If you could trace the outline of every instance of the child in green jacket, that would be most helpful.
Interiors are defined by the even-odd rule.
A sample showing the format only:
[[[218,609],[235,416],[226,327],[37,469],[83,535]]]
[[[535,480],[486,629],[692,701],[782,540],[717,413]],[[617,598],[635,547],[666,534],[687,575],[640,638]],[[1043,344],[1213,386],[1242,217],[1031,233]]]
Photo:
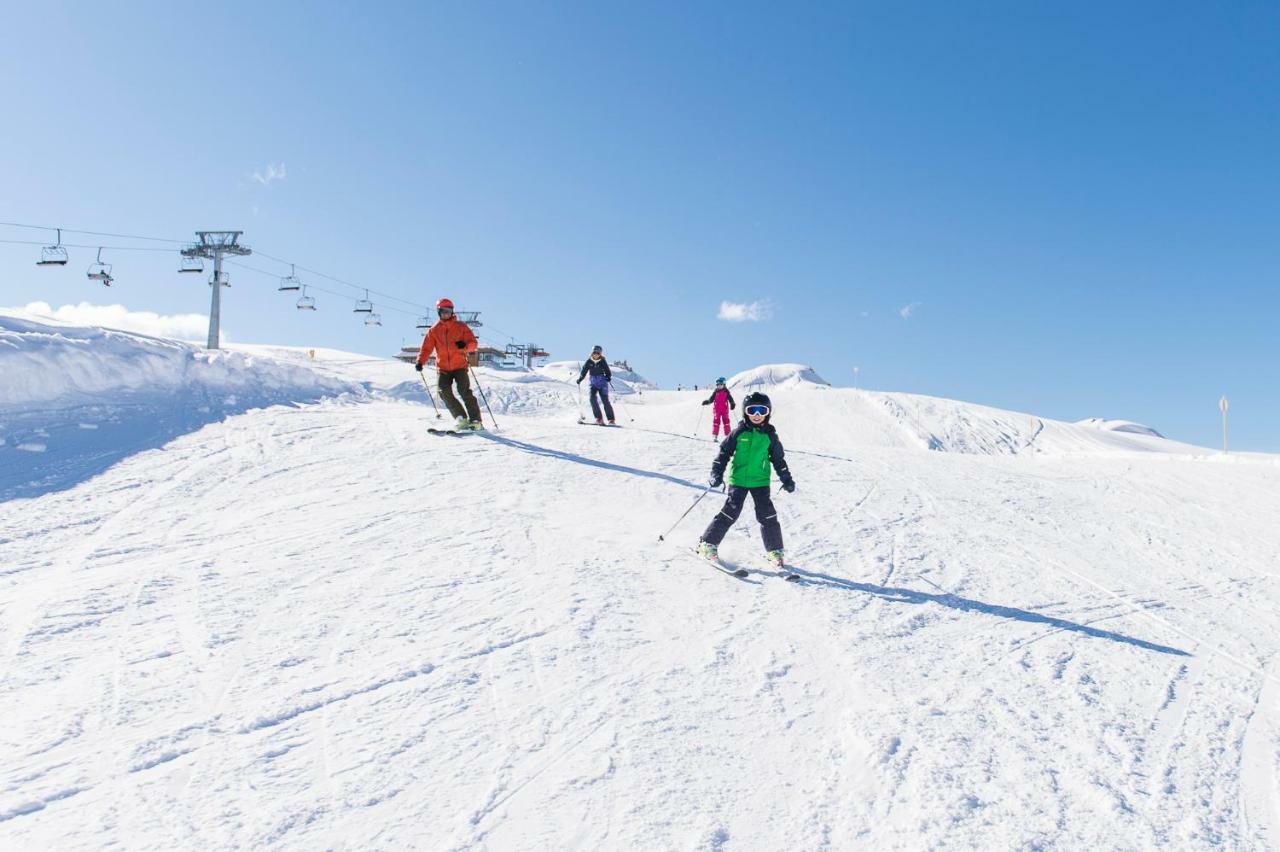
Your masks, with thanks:
[[[741,513],[749,493],[753,499],[757,518],[769,561],[781,569],[784,561],[782,533],[770,495],[770,465],[777,471],[784,491],[791,493],[796,487],[785,460],[784,449],[775,429],[770,423],[771,403],[768,396],[754,391],[743,400],[744,418],[722,443],[717,457],[712,466],[710,485],[717,488],[721,485],[730,460],[728,499],[701,537],[698,550],[699,554],[713,561],[718,558],[718,546]]]

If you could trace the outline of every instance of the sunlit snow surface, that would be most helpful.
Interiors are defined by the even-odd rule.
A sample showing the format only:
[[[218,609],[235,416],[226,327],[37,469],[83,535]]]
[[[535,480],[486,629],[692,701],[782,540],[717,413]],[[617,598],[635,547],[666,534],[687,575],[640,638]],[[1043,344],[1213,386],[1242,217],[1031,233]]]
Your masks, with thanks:
[[[722,575],[685,553],[721,502],[709,496],[661,543],[657,539],[701,493],[714,451],[702,392],[626,394],[617,430],[578,425],[577,387],[547,374],[477,373],[503,430],[486,436],[431,437],[424,428],[439,424],[410,366],[348,354],[250,346],[228,353],[266,371],[311,370],[320,401],[227,411],[115,458],[79,481],[50,483],[0,506],[0,849],[421,848],[425,849],[1280,848],[1280,524],[1280,468],[1274,455],[1226,456],[1149,435],[1052,421],[945,400],[797,384],[769,388],[798,491],[775,496],[799,585],[765,574],[751,510],[723,544],[726,559],[755,571],[745,582]],[[109,422],[90,419],[70,392],[0,407],[3,470],[31,480],[40,460],[61,457],[71,428],[108,449]],[[14,447],[14,414],[25,416],[21,442],[46,444],[43,454]]]

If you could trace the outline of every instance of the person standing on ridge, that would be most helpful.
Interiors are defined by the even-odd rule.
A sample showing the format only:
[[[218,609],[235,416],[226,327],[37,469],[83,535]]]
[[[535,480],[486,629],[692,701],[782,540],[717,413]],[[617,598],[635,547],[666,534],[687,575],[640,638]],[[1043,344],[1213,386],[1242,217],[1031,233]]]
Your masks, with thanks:
[[[703,401],[702,405],[713,405],[713,440],[718,438],[721,423],[723,422],[723,432],[727,437],[731,431],[729,411],[736,408],[736,403],[726,385],[725,377],[718,377],[715,383],[715,389],[707,400]]]
[[[748,494],[753,498],[756,517],[759,523],[768,561],[780,570],[784,565],[783,538],[776,510],[770,498],[770,465],[779,474],[784,492],[793,493],[796,486],[785,459],[784,449],[775,429],[770,423],[771,403],[768,396],[760,392],[753,392],[744,399],[744,418],[735,430],[726,437],[713,464],[709,484],[713,489],[720,486],[731,460],[727,501],[701,536],[697,550],[699,555],[713,562],[718,561],[718,545],[741,514]]]
[[[579,386],[589,372],[591,378],[589,382],[590,392],[589,398],[596,425],[605,426],[600,407],[602,402],[609,426],[616,426],[614,413],[609,397],[609,388],[612,378],[611,370],[603,354],[601,346],[595,345],[587,361],[583,365],[577,382]]]
[[[438,375],[438,391],[450,413],[455,417],[458,430],[483,430],[478,403],[470,387],[468,355],[479,347],[477,338],[467,324],[455,318],[453,302],[446,297],[437,302],[438,322],[432,326],[424,337],[414,368],[420,373],[434,350]],[[462,401],[453,393],[455,384]]]

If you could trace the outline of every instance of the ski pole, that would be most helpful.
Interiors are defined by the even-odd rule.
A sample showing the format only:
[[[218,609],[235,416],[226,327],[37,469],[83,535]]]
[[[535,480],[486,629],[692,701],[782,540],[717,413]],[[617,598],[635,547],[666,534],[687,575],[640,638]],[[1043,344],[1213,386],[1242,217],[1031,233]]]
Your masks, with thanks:
[[[669,535],[701,501],[707,494],[711,493],[712,488],[706,488],[695,500],[691,506],[687,509],[665,533],[659,535],[659,541],[665,541],[665,535]]]
[[[695,424],[695,429],[692,434],[693,437],[696,437],[699,428],[701,423],[701,417],[705,406],[699,405],[699,411],[696,426]]]
[[[578,423],[585,423],[585,418],[584,411],[582,405],[582,389],[580,381],[577,385],[578,407],[579,414],[578,419]]]
[[[420,377],[421,378],[428,396],[432,403],[433,407],[435,410],[437,419],[441,419],[442,415],[440,413],[433,396],[430,391],[429,386],[424,374],[419,373]]]
[[[621,403],[622,399],[620,394],[617,398],[620,410],[622,408]],[[627,416],[629,422],[634,422],[634,417],[628,413]],[[628,409],[629,412],[629,406]]]
[[[478,380],[473,368],[468,365],[472,378],[480,392],[483,401],[496,430],[500,430],[487,399],[482,386]]]

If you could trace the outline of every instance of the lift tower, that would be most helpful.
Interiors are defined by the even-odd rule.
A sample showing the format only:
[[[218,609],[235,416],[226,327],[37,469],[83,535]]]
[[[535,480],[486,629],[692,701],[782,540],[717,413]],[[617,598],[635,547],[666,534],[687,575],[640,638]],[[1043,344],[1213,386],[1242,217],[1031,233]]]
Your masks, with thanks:
[[[237,243],[243,231],[196,231],[197,242],[180,252],[184,258],[206,258],[214,260],[214,268],[207,348],[212,349],[219,349],[221,287],[229,286],[222,272],[222,259],[224,255],[245,256],[252,254],[251,248]]]

